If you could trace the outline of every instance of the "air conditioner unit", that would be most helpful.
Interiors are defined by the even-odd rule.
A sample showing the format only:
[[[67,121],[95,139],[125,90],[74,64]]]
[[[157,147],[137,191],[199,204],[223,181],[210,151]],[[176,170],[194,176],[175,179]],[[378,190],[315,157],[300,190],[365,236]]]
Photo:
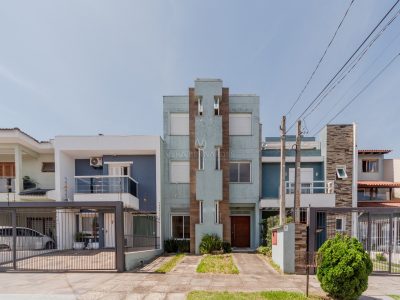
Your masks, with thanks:
[[[95,167],[101,167],[103,166],[103,162],[102,157],[90,157],[90,166]]]

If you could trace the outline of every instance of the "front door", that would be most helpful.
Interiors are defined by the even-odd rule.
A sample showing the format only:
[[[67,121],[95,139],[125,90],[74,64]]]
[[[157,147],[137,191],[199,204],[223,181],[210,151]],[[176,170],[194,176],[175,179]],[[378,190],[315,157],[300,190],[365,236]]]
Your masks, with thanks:
[[[231,243],[233,247],[250,247],[250,216],[232,216],[231,219]]]

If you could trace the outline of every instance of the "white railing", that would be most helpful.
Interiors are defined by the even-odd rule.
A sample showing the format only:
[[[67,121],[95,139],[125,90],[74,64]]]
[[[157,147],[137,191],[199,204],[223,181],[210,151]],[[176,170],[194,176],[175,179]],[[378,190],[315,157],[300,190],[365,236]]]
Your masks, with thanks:
[[[333,194],[334,192],[334,181],[314,181],[312,182],[302,182],[301,185],[301,194]],[[294,194],[295,190],[295,184],[296,183],[287,181],[285,182],[286,186],[286,193],[289,194]]]
[[[125,175],[118,176],[104,175],[100,175],[98,176],[75,176],[75,193],[86,194],[93,194],[116,193],[129,193],[136,197],[138,196],[138,182],[134,179],[129,176]]]

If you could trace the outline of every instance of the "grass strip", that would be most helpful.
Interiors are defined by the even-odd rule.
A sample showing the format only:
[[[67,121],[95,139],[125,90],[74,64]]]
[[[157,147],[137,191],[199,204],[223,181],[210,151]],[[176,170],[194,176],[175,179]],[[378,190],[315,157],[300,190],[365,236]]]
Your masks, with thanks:
[[[323,298],[312,296],[307,298],[304,294],[295,292],[279,291],[252,292],[216,292],[198,291],[194,291],[189,293],[187,299],[190,300],[226,300],[262,300],[266,299],[271,300],[282,300],[287,299],[294,300],[323,299]]]
[[[169,272],[174,269],[179,262],[184,258],[185,254],[183,254],[179,253],[181,254],[176,254],[173,258],[166,262],[161,265],[155,272],[160,273],[165,273]]]
[[[202,259],[198,266],[196,271],[199,273],[205,273],[226,274],[239,274],[239,271],[233,260],[232,255],[228,254],[222,255],[205,255]]]

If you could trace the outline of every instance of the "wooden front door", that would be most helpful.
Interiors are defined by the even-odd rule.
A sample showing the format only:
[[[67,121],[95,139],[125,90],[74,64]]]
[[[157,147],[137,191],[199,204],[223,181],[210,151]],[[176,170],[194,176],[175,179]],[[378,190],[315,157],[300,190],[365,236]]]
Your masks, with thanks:
[[[231,219],[231,243],[233,247],[250,247],[250,216],[232,216]]]

